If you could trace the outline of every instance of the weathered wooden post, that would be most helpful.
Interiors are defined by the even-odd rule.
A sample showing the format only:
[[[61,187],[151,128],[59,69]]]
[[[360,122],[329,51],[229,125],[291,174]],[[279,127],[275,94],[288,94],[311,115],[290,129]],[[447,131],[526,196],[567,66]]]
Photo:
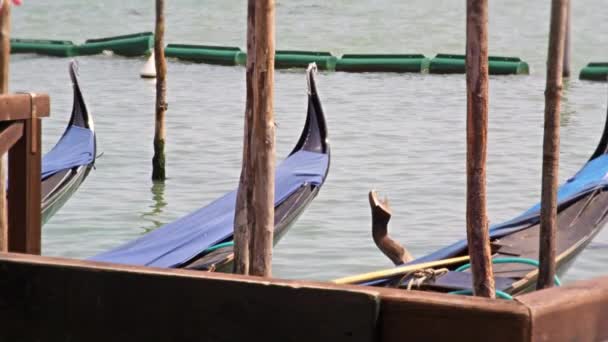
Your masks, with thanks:
[[[3,94],[8,92],[10,52],[10,2],[6,0],[2,2],[0,9],[0,93]],[[8,251],[8,236],[6,179],[6,172],[4,159],[4,155],[0,155],[0,252]]]
[[[488,103],[488,8],[487,0],[467,0],[466,49],[467,108],[467,205],[466,214],[468,247],[472,266],[474,295],[495,298],[495,292],[486,209],[486,163],[487,141]]]
[[[566,10],[567,11],[566,18],[567,16],[566,23],[565,44],[564,48],[563,65],[563,70],[562,77],[570,77],[571,72],[570,65],[571,43],[571,12],[572,8],[569,0]]]
[[[251,231],[249,226],[249,222],[253,222],[253,208],[249,208],[252,203],[252,183],[253,181],[251,164],[252,160],[251,137],[250,131],[252,126],[253,116],[253,72],[255,57],[255,0],[248,0],[247,19],[247,51],[246,74],[246,98],[243,147],[242,166],[239,185],[237,193],[234,226],[235,255],[234,272],[240,274],[249,274],[250,257],[250,249]]]
[[[270,277],[272,268],[272,254],[274,231],[275,159],[275,132],[273,107],[274,93],[275,26],[274,28],[275,6],[275,0],[257,0],[256,4],[254,24],[255,28],[255,44],[256,56],[254,68],[253,109],[253,133],[252,140],[254,144],[253,159],[254,173],[253,202],[255,222],[252,238],[252,245],[250,274],[260,276]]]
[[[560,105],[563,77],[562,78],[568,4],[569,0],[552,0],[550,31],[548,54],[545,99],[543,153],[542,178],[540,240],[539,259],[540,265],[537,289],[547,288],[553,286],[555,271],[556,244],[557,224],[556,220],[557,212],[557,198],[559,151]]]
[[[155,43],[154,50],[156,69],[156,92],[155,115],[154,155],[152,162],[153,168],[152,175],[152,179],[156,181],[164,181],[166,177],[165,168],[165,141],[166,137],[165,118],[165,114],[167,109],[166,94],[166,63],[164,51],[164,28],[165,24],[164,15],[164,0],[156,0],[156,14],[155,37]]]
[[[248,24],[247,101],[242,173],[237,198],[237,212],[235,217],[235,242],[240,250],[235,252],[238,259],[235,264],[235,269],[244,273],[248,270],[250,275],[271,277],[271,266],[274,229],[274,175],[275,163],[274,159],[275,147],[273,104],[274,60],[275,49],[274,18],[275,4],[274,0],[248,1]],[[244,254],[244,248],[250,250],[247,258]],[[246,227],[241,223],[246,218],[247,222]],[[248,244],[242,237],[248,237]],[[248,266],[243,266],[248,258]]]

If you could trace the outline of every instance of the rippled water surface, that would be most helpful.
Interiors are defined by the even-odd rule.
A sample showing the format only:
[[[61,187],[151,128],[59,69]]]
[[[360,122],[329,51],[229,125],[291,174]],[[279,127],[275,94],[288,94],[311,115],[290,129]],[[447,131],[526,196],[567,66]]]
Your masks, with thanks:
[[[331,136],[332,158],[329,179],[316,200],[274,251],[274,275],[289,278],[324,279],[391,266],[375,247],[371,238],[367,192],[371,187],[389,196],[394,213],[390,231],[418,257],[465,236],[465,75],[375,74],[321,73],[318,82]],[[150,182],[153,128],[154,84],[139,78],[138,72],[145,59],[102,55],[78,58],[84,94],[95,117],[99,148],[104,154],[80,190],[43,229],[43,254],[81,258],[90,256],[137,237],[202,206],[236,186],[240,169],[244,99],[244,69],[169,61],[168,76],[167,153],[169,178],[163,187]],[[531,76],[491,77],[490,122],[488,157],[488,202],[491,222],[497,223],[523,211],[539,200],[540,182],[544,79],[547,44],[549,1],[491,1],[490,14],[490,54],[519,56],[530,63]],[[430,57],[438,52],[462,53],[464,49],[465,10],[463,1],[297,1],[277,2],[277,48],[286,49],[328,50],[338,54],[380,52],[423,53]],[[13,36],[27,38],[61,38],[80,42],[84,39],[153,30],[153,1],[103,1],[57,0],[53,1],[29,1],[13,11]],[[168,2],[166,42],[179,43],[204,43],[245,46],[245,1],[180,0]],[[592,153],[599,138],[606,113],[607,84],[578,81],[575,76],[565,86],[562,120],[561,181],[573,174]],[[58,139],[70,114],[72,97],[67,70],[69,59],[13,54],[11,66],[11,89],[49,92],[52,100],[52,118],[44,120],[44,145],[47,150]],[[294,145],[305,120],[306,86],[303,71],[278,71],[275,78],[278,157],[284,156]],[[579,0],[573,5],[572,66],[574,75],[590,60],[605,60],[608,55],[608,36],[597,29],[608,21],[607,11],[598,11],[601,0]],[[597,236],[596,243],[582,254],[568,275],[569,280],[591,277],[606,272],[608,231]]]

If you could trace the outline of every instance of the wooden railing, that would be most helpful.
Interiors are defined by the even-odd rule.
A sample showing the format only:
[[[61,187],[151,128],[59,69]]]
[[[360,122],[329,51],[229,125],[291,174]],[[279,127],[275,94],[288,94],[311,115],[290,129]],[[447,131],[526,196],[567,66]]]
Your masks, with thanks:
[[[41,117],[48,117],[50,110],[50,97],[46,94],[25,93],[27,94],[8,94],[0,95],[0,157],[8,153],[8,192],[7,231],[5,235],[8,251],[33,254],[40,254],[41,248],[41,123]]]

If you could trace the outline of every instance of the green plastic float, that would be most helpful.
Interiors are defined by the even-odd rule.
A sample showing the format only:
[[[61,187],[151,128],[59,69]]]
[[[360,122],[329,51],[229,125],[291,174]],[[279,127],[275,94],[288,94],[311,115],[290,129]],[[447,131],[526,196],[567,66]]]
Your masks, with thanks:
[[[277,50],[275,54],[275,69],[300,68],[306,68],[310,63],[314,62],[320,70],[335,70],[337,58],[328,52],[300,51],[294,50]]]
[[[11,53],[34,53],[44,55],[62,57],[71,57],[77,55],[76,46],[71,41],[57,40],[26,39],[10,39]]]
[[[428,68],[429,59],[421,54],[345,54],[337,61],[335,71],[356,72],[412,72],[419,73]]]
[[[489,74],[494,75],[523,74],[529,74],[529,68],[528,64],[517,57],[511,57],[489,56]],[[429,73],[438,74],[465,73],[465,55],[445,54],[438,54],[430,62],[429,69]]]
[[[579,79],[583,80],[602,81],[608,81],[608,62],[593,62],[595,63],[590,63],[585,67],[581,71],[579,75]]]
[[[230,66],[239,64],[237,61],[237,57],[244,54],[239,47],[225,47],[219,46],[199,45],[177,44],[168,44],[165,49],[165,56],[194,62],[221,65],[228,65]]]
[[[115,54],[128,57],[140,56],[144,55],[154,47],[154,35],[150,32],[140,33],[118,36],[96,39],[92,39],[86,40],[84,44],[77,46],[77,51],[78,55],[93,55],[102,53],[104,51],[111,51]]]
[[[275,53],[275,69],[306,68],[310,63],[314,62],[320,70],[328,70],[332,71],[335,70],[337,58],[328,52],[301,51],[293,50],[277,50]],[[246,65],[247,54],[245,52],[239,51],[235,57],[238,65]]]

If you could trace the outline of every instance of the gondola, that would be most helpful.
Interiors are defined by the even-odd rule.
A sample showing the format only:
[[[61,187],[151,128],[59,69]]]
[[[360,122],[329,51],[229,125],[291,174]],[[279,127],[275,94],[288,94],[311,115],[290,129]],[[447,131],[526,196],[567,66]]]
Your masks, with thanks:
[[[91,258],[93,260],[125,264],[172,268],[185,268],[209,271],[230,271],[233,260],[233,226],[236,197],[236,190],[212,202],[206,206],[174,222],[168,224],[133,241]],[[327,137],[327,131],[324,114],[317,91],[315,80],[316,65],[311,65],[306,72],[308,87],[308,108],[304,128],[298,141],[290,154],[276,169],[275,186],[275,223],[274,240],[275,244],[286,233],[319,192],[328,174],[330,158],[330,148]]]
[[[600,142],[591,157],[581,169],[558,189],[558,199],[556,267],[558,275],[563,275],[575,259],[601,230],[605,224],[608,217],[608,114]],[[504,294],[508,297],[535,290],[538,273],[537,264],[539,248],[540,203],[509,221],[492,226],[490,230],[491,248],[497,293]],[[427,291],[468,294],[472,292],[472,275],[465,260],[468,253],[467,240],[462,240],[428,255],[400,265],[393,269],[337,279],[335,283],[396,287]],[[373,209],[373,200],[369,199]]]
[[[72,61],[69,66],[69,72],[73,86],[73,108],[69,122],[63,134],[54,147],[42,158],[41,172],[42,224],[46,223],[67,201],[75,192],[86,178],[94,166],[96,155],[96,139],[93,121],[85,103],[78,80],[76,62]]]

